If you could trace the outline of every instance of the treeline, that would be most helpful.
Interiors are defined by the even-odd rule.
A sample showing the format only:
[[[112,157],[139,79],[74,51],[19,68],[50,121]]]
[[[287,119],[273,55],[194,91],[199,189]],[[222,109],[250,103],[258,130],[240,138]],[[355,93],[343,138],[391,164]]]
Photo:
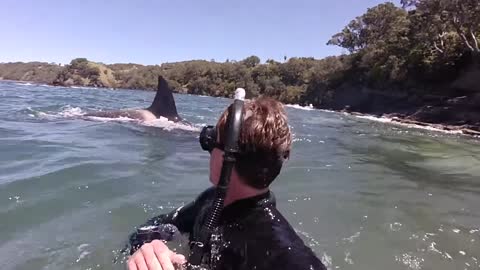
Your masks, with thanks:
[[[366,13],[354,19],[343,29],[329,40],[327,44],[344,48],[350,52],[346,55],[329,57],[319,60],[311,58],[291,58],[282,62],[268,60],[264,63],[255,55],[239,61],[227,61],[222,63],[211,61],[197,60],[149,66],[134,64],[115,64],[109,65],[91,62],[84,58],[77,58],[64,67],[46,63],[18,63],[0,64],[0,78],[6,79],[35,81],[67,86],[73,85],[152,90],[156,88],[156,77],[160,74],[166,77],[177,92],[216,96],[231,96],[237,87],[246,88],[248,96],[269,95],[287,103],[313,104],[320,107],[342,106],[347,104],[335,103],[336,95],[343,89],[373,89],[386,95],[413,95],[419,97],[430,95],[454,96],[460,94],[460,90],[451,86],[464,70],[477,66],[479,62],[480,22],[480,0],[402,0],[402,7],[398,7],[389,2],[367,9]]]
[[[61,86],[83,86],[117,88],[155,90],[157,86],[157,78],[159,74],[163,75],[177,92],[182,93],[216,96],[231,96],[237,87],[245,88],[249,97],[261,95],[268,95],[290,103],[297,103],[301,101],[311,81],[318,79],[332,80],[335,71],[344,69],[342,61],[343,57],[331,57],[320,60],[316,60],[312,58],[291,58],[283,63],[271,60],[261,65],[258,56],[251,56],[241,61],[229,61],[222,63],[212,61],[198,60],[147,66],[135,64],[116,64],[108,65],[89,61],[85,58],[79,58],[72,60],[70,64],[60,67],[54,64],[42,63],[20,63],[0,64],[0,78],[12,80],[24,80],[40,82]],[[45,74],[40,74],[37,70],[50,71]],[[38,74],[33,78],[31,74]]]

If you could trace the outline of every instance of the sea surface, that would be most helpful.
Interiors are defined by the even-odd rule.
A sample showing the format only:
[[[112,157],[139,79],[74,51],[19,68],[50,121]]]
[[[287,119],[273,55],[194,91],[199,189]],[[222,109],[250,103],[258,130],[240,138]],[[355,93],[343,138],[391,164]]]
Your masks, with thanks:
[[[119,253],[131,232],[148,218],[171,210],[190,201],[208,186],[208,153],[202,151],[198,142],[199,129],[206,124],[214,124],[231,99],[175,94],[179,114],[194,125],[175,124],[162,120],[146,123],[123,119],[84,118],[81,114],[100,109],[141,108],[149,106],[154,96],[153,92],[83,88],[64,88],[4,81],[0,85],[0,270],[41,269],[125,269],[124,259]],[[389,269],[433,269],[437,270],[480,269],[480,139],[402,126],[289,104],[287,111],[294,137],[292,156],[272,188],[277,198],[279,208],[306,243],[330,269]],[[180,240],[171,246],[180,252],[185,251],[185,244]]]

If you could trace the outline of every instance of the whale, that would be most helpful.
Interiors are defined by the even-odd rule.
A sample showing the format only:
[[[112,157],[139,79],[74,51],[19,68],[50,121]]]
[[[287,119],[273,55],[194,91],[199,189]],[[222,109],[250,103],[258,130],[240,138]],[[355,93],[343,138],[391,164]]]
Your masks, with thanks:
[[[136,120],[145,121],[150,121],[158,119],[162,117],[168,119],[168,121],[177,122],[184,121],[178,114],[172,90],[165,78],[161,74],[158,78],[158,83],[155,97],[152,103],[148,108],[140,109],[130,109],[112,110],[93,112],[86,113],[82,116],[88,117],[93,116],[91,117],[114,118],[125,117]]]

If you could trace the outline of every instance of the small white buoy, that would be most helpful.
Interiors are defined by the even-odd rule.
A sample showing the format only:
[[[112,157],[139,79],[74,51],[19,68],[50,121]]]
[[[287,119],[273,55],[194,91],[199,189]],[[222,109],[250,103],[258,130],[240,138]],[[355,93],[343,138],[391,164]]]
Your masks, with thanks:
[[[242,100],[242,102],[245,98],[245,94],[246,95],[245,89],[241,88],[237,88],[235,91],[235,99]]]

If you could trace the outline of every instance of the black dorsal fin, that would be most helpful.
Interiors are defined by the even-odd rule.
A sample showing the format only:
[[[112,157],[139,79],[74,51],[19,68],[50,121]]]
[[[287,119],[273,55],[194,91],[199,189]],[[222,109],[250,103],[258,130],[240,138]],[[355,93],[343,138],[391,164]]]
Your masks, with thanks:
[[[158,81],[157,92],[155,97],[151,105],[147,110],[153,113],[157,118],[164,117],[172,121],[181,121],[181,119],[178,115],[172,89],[169,86],[166,80],[162,76],[158,76]]]

